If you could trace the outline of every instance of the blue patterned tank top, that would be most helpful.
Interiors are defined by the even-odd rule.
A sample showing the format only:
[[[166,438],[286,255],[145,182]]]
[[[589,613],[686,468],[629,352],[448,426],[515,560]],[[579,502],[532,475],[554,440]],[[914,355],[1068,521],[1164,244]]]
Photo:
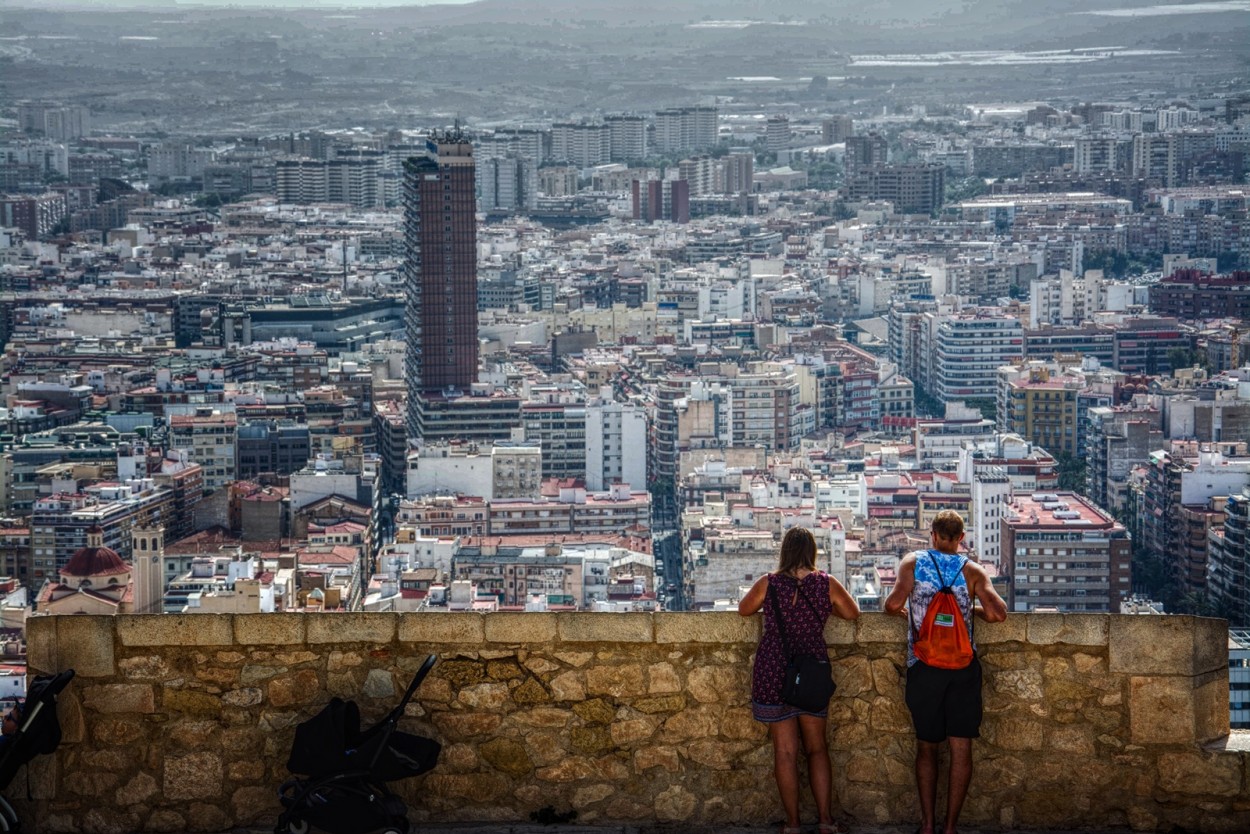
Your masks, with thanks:
[[[907,666],[913,665],[917,659],[914,654],[912,644],[914,636],[922,626],[928,606],[943,585],[934,564],[935,558],[942,575],[950,585],[963,612],[970,639],[972,641],[973,626],[972,599],[962,570],[968,561],[967,557],[934,550],[915,551],[914,584],[909,603],[909,614],[912,626],[908,628]],[[977,650],[974,640],[973,651]]]

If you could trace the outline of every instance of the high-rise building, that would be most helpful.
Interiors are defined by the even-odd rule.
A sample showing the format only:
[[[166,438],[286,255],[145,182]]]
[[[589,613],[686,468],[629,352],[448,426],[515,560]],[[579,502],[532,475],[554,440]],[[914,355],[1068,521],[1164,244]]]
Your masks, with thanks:
[[[1023,329],[1019,320],[1009,315],[981,314],[965,314],[944,318],[938,326],[935,340],[936,374],[932,394],[945,402],[960,400],[994,400],[996,396],[997,371],[1000,366],[1019,359],[1022,355]]]
[[[558,123],[552,126],[552,150],[551,157],[554,161],[569,163],[582,169],[608,163],[611,149],[611,135],[609,126],[600,124]]]
[[[385,190],[381,179],[385,171],[382,153],[375,151],[361,151],[350,155],[343,155],[330,160],[298,159],[284,159],[277,162],[275,168],[275,188],[279,202],[302,203],[317,203],[321,202],[346,203],[358,208],[382,207],[385,203]]]
[[[784,115],[769,116],[766,122],[766,148],[771,153],[775,153],[787,147],[791,139],[791,131],[788,117]]]
[[[714,106],[693,106],[660,111],[656,113],[655,128],[655,137],[656,149],[659,153],[679,153],[702,150],[715,146],[719,140],[719,130],[718,109]]]
[[[754,152],[749,148],[738,148],[730,151],[724,162],[725,169],[724,182],[725,193],[732,194],[749,193],[753,191],[754,161]]]
[[[1040,608],[1062,611],[1118,611],[1120,603],[1131,595],[1131,540],[1127,530],[1104,511],[1075,493],[1036,493],[1014,497],[1002,522],[1002,566],[1010,582],[1009,604],[1012,611],[1025,612]]]
[[[822,143],[826,145],[846,142],[854,133],[852,117],[846,115],[838,115],[822,120]]]
[[[690,219],[690,190],[689,181],[682,179],[671,179],[667,180],[634,180],[632,184],[632,196],[633,218],[650,222],[657,220],[670,220],[675,223],[688,223]]]
[[[849,201],[882,200],[891,202],[899,213],[931,214],[941,207],[944,199],[945,167],[937,164],[875,165],[851,167],[850,162],[851,157],[848,149],[847,179],[844,194]]]
[[[1248,570],[1250,551],[1247,547],[1247,531],[1250,526],[1250,492],[1245,490],[1229,497],[1224,509],[1224,522],[1222,528],[1213,530],[1209,533],[1210,564],[1208,582],[1210,593],[1222,615],[1227,616],[1232,624],[1242,626],[1250,622],[1250,574]]]
[[[699,155],[691,158],[684,159],[679,162],[679,179],[689,182],[689,196],[703,196],[713,193],[713,188],[715,161],[709,155]]]
[[[536,180],[537,170],[532,159],[512,154],[505,157],[482,160],[476,167],[476,180],[482,212],[493,213],[509,213],[529,211],[535,207],[537,198]]]
[[[18,120],[19,128],[23,133],[41,134],[51,139],[68,140],[84,136],[91,130],[89,109],[81,105],[64,105],[42,102],[25,102],[18,105]]]
[[[846,138],[845,159],[845,168],[848,180],[853,173],[868,166],[883,165],[888,161],[888,144],[887,139],[876,132],[861,136],[853,136]]]
[[[469,389],[476,380],[478,368],[475,172],[472,144],[459,132],[434,136],[427,143],[427,154],[405,160],[404,201],[406,258],[404,273],[406,292],[406,377],[408,393],[408,434],[410,441],[421,438],[418,410],[424,393]]]
[[[605,117],[605,123],[609,129],[610,151],[610,161],[615,162],[627,162],[645,159],[648,153],[647,132],[647,124],[644,117],[636,115],[614,115]]]

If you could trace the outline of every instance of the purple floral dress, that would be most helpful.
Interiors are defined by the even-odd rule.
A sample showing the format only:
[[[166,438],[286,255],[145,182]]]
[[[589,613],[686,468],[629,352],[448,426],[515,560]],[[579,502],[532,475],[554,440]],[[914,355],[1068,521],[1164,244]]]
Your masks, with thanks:
[[[800,580],[785,574],[773,573],[768,576],[770,595],[777,600],[791,649],[796,653],[823,656],[828,652],[824,637],[824,624],[832,612],[829,590],[830,577],[825,572],[813,571]],[[784,673],[788,660],[775,619],[775,611],[772,601],[766,596],[761,610],[764,616],[764,630],[755,657],[752,676],[752,709],[755,720],[768,723],[780,721],[802,714],[824,716],[826,711],[809,713],[782,702],[780,696]]]

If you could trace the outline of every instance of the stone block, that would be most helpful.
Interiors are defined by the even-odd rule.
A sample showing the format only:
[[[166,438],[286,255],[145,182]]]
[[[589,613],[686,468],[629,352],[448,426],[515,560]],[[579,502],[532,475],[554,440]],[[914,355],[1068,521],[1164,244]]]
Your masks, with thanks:
[[[990,645],[1015,642],[1022,643],[1028,641],[1027,630],[1031,617],[1019,615],[1009,616],[1005,621],[998,623],[988,623],[979,619],[975,622],[974,631],[974,637],[978,646]]]
[[[1035,614],[1027,617],[1027,641],[1034,645],[1066,644],[1071,645],[1094,646],[1106,645],[1108,640],[1110,616],[1101,614]]]
[[[1215,664],[1219,669],[1227,667],[1227,633],[1208,624],[1225,622],[1206,620],[1199,626],[1200,618],[1189,616],[1167,616],[1145,617],[1130,615],[1111,615],[1110,620],[1110,672],[1134,675],[1193,675],[1211,671],[1212,660],[1214,649],[1197,645],[1199,639],[1211,640],[1215,631],[1219,634],[1218,647],[1223,659]]]
[[[1192,744],[1195,740],[1195,725],[1193,680],[1188,677],[1143,676],[1129,678],[1130,692],[1129,709],[1131,741],[1137,744],[1162,744],[1175,743]]]
[[[302,645],[305,641],[305,626],[309,615],[294,613],[266,613],[264,614],[239,614],[234,616],[234,640],[237,645],[254,645],[289,646]]]
[[[654,635],[651,615],[647,613],[563,613],[556,615],[560,640],[569,643],[584,642],[603,643],[654,643]]]
[[[662,612],[653,614],[655,642],[664,644],[675,643],[746,643],[753,644],[758,642],[761,628],[761,617],[744,617],[732,612],[698,613],[692,612]]]
[[[1194,711],[1194,729],[1196,740],[1203,743],[1227,736],[1230,731],[1229,690],[1230,682],[1227,673],[1218,670],[1196,678],[1193,695]]]
[[[1241,757],[1234,755],[1198,752],[1170,752],[1161,754],[1158,759],[1159,787],[1171,793],[1194,794],[1208,796],[1235,796],[1240,793],[1243,775]]]
[[[828,646],[843,645],[851,645],[855,644],[856,628],[856,623],[832,615],[826,622],[824,633],[825,641]]]
[[[530,643],[549,644],[556,641],[557,628],[556,623],[556,615],[551,613],[529,612],[524,613],[496,612],[483,616],[484,639],[488,642],[513,644]]]
[[[68,618],[53,616],[30,617],[26,620],[27,644],[27,662],[30,675],[61,671],[58,661],[57,633],[59,620]]]
[[[77,675],[89,677],[109,677],[115,673],[113,617],[78,616],[78,615],[56,618],[60,620],[56,627],[57,651],[57,662],[62,669],[74,669]]]
[[[878,613],[869,613],[863,615],[856,621],[857,625],[856,642],[860,644],[871,643],[885,643],[897,645],[904,645],[907,638],[907,624],[905,618]]]
[[[306,640],[308,644],[343,643],[351,643],[358,642],[379,645],[389,644],[395,640],[397,617],[392,613],[337,613],[306,615]]]
[[[81,688],[85,708],[100,713],[131,713],[150,714],[155,712],[155,699],[153,686],[145,684],[106,684]]]
[[[485,639],[482,615],[468,612],[428,612],[430,613],[404,614],[399,615],[398,636],[400,643],[415,643],[440,645],[462,643],[477,645]]]
[[[225,614],[157,614],[153,615],[129,615],[116,618],[117,635],[122,645],[130,647],[151,646],[226,646],[234,644],[233,615]]]
[[[164,763],[163,795],[165,800],[208,799],[220,799],[223,779],[223,762],[218,754],[206,752],[197,752],[182,756],[167,756]]]
[[[1209,617],[1193,617],[1194,633],[1194,663],[1193,674],[1202,674],[1207,672],[1227,670],[1229,660],[1227,647],[1229,626],[1227,620]]]
[[[646,683],[643,668],[638,664],[626,664],[617,666],[604,665],[590,667],[585,672],[586,691],[592,696],[607,695],[617,698],[638,697],[646,694]]]

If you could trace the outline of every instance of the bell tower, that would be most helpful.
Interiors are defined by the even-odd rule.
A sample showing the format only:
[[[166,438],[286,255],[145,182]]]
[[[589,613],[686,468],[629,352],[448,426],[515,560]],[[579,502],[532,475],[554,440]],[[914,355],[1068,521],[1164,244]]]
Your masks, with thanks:
[[[163,596],[165,588],[164,573],[164,564],[163,527],[137,527],[132,530],[133,540],[132,554],[133,562],[134,602],[133,613],[144,614],[156,614],[163,613]]]

